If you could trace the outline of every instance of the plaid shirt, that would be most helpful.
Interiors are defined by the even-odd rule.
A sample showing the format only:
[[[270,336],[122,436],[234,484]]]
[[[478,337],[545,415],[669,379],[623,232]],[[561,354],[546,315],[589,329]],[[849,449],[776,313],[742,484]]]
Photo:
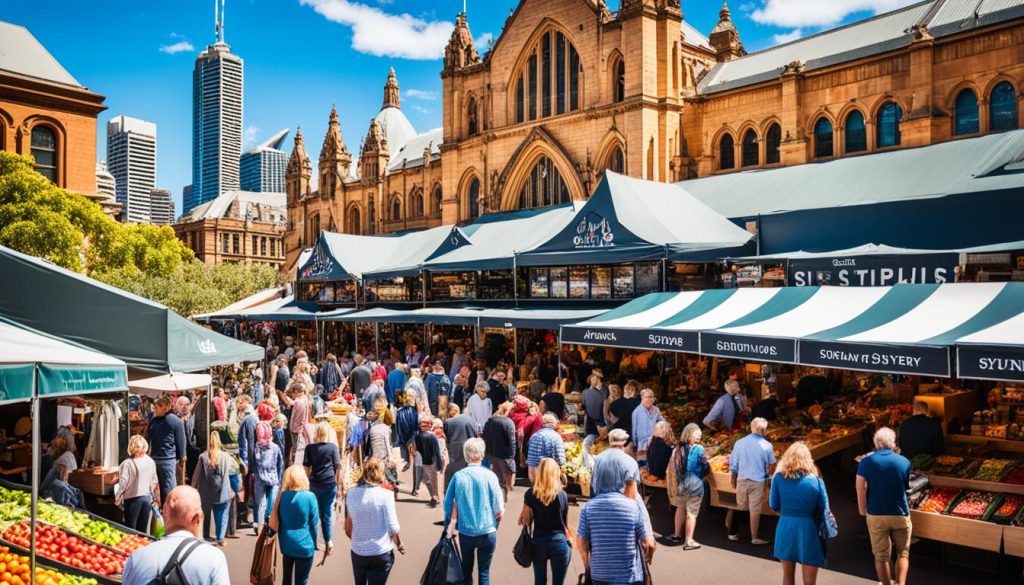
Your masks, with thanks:
[[[536,432],[530,439],[528,446],[527,465],[530,468],[535,468],[539,466],[541,459],[546,457],[554,459],[560,466],[565,464],[566,460],[564,444],[560,435],[553,429],[549,427],[543,427],[540,431]]]

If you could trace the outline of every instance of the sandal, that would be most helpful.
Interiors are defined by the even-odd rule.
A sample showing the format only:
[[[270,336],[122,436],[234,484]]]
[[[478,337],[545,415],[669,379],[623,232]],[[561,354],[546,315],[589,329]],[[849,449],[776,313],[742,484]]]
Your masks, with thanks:
[[[687,550],[685,551],[700,549],[701,545],[695,541],[690,541],[684,545],[683,550]]]

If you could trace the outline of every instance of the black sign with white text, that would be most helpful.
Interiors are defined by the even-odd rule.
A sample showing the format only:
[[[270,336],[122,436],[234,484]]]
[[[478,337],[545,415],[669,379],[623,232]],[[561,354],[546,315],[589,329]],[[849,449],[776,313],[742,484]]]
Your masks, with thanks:
[[[747,359],[772,362],[791,363],[795,362],[796,348],[796,342],[792,339],[778,339],[724,334],[704,331],[701,335],[701,354],[714,356]]]
[[[892,255],[870,255],[820,258],[792,259],[788,263],[787,286],[886,286],[902,283],[940,284],[955,281],[954,270],[959,262],[959,255],[955,253]]]
[[[698,352],[698,336],[696,332],[647,329],[596,328],[577,326],[567,326],[562,329],[562,343],[574,343],[587,345],[666,350],[694,353]]]
[[[802,340],[799,344],[799,363],[832,368],[889,373],[894,373],[950,377],[948,348],[938,347],[893,346],[808,340]]]
[[[1024,381],[1024,351],[1020,348],[973,345],[962,345],[957,348],[958,356],[958,377],[976,379],[1015,381]]]

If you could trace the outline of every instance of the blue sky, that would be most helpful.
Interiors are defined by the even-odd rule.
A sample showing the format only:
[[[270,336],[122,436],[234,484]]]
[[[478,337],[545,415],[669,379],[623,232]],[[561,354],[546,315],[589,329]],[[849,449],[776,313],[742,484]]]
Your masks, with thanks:
[[[228,0],[225,28],[227,42],[245,61],[244,121],[247,146],[259,143],[281,128],[301,126],[311,157],[316,158],[332,104],[337,106],[346,143],[356,153],[372,116],[378,111],[389,66],[395,67],[402,90],[402,108],[419,132],[441,125],[439,57],[463,0]],[[105,157],[105,126],[110,117],[123,114],[157,123],[158,129],[158,185],[171,189],[180,212],[181,189],[191,182],[191,73],[196,54],[214,40],[213,0],[4,0],[0,5],[0,19],[26,26],[81,84],[105,96],[108,109],[99,118],[97,155]],[[879,12],[909,4],[913,0],[730,0],[733,17],[749,52]],[[481,46],[499,35],[505,19],[518,0],[467,0],[470,28]],[[706,35],[718,20],[719,0],[682,0],[685,18]],[[617,10],[618,0],[608,0],[609,8]]]

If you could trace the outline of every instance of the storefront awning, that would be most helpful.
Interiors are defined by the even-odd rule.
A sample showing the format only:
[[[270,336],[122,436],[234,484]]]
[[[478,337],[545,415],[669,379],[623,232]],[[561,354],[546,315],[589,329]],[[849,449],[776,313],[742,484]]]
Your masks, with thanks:
[[[964,378],[1024,382],[1024,315],[1018,315],[1000,323],[959,339],[957,343],[957,366],[959,377]]]
[[[444,245],[451,235],[452,226],[446,225],[420,231],[388,236],[365,236],[322,231],[307,261],[299,267],[297,279],[301,282],[331,282],[350,278],[361,279],[367,273],[387,267],[402,267],[416,264]]]
[[[301,322],[317,320],[317,305],[315,301],[297,301],[290,295],[270,303],[238,312],[236,318],[240,320],[255,321],[290,322]]]
[[[531,329],[555,329],[566,324],[576,323],[600,315],[604,309],[588,309],[522,308],[497,308],[470,306],[468,307],[434,307],[406,310],[397,310],[378,308],[355,312],[320,320],[350,322],[405,323],[416,323],[442,325],[455,325]]]
[[[45,333],[120,359],[130,367],[154,373],[173,373],[199,371],[213,366],[265,359],[264,349],[211,331],[184,318],[162,305],[41,260],[0,246],[0,273],[5,275],[0,281],[0,316]]]
[[[241,311],[249,309],[279,300],[282,295],[282,288],[273,288],[265,289],[227,306],[217,311],[193,315],[192,319],[198,322],[206,322],[216,320],[227,320],[234,319],[236,314]]]
[[[341,322],[392,323],[407,323],[446,325],[476,325],[481,312],[479,309],[438,307],[407,310],[397,310],[382,308],[377,308],[349,313],[326,319],[330,321]]]
[[[562,328],[563,342],[688,352],[722,357],[892,373],[951,377],[950,352],[960,339],[1024,314],[1024,283],[963,283],[959,284],[902,284],[889,287],[816,287],[726,289],[675,293],[659,293],[640,298],[590,321]]]

